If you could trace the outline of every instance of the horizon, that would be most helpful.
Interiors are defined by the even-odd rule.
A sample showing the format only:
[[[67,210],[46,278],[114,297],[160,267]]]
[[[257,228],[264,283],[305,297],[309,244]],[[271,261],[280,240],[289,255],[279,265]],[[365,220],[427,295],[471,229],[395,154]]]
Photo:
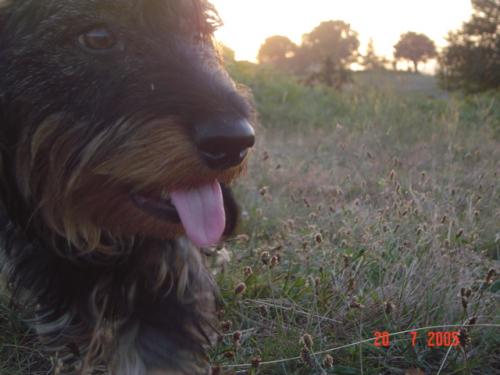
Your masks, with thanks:
[[[352,0],[348,3],[339,1],[309,0],[308,6],[300,5],[305,3],[298,0],[275,0],[271,1],[255,0],[251,2],[240,0],[212,0],[224,23],[222,27],[215,33],[217,40],[235,51],[236,59],[257,62],[257,53],[265,39],[274,35],[284,35],[299,45],[304,34],[309,32],[323,21],[332,20],[342,20],[350,24],[352,29],[358,32],[360,43],[360,53],[364,52],[369,40],[373,39],[376,54],[388,58],[392,58],[393,47],[402,33],[413,31],[427,35],[434,41],[438,50],[447,44],[445,38],[448,32],[460,28],[463,22],[467,21],[473,12],[470,0],[442,0],[438,2],[431,0],[421,0],[418,4],[407,0],[382,0],[375,2],[367,0]],[[426,64],[424,71],[434,70],[434,64]],[[287,13],[281,17],[276,16],[281,13]]]

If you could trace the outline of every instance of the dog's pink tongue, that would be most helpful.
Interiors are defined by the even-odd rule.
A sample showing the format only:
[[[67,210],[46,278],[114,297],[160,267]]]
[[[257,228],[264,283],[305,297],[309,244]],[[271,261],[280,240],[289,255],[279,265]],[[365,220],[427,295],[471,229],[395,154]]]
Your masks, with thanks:
[[[216,244],[222,236],[225,226],[225,215],[222,192],[220,185],[216,180],[214,182],[196,189],[184,191],[175,191],[170,193],[171,201],[177,210],[187,235],[192,242],[197,246],[202,247]]]

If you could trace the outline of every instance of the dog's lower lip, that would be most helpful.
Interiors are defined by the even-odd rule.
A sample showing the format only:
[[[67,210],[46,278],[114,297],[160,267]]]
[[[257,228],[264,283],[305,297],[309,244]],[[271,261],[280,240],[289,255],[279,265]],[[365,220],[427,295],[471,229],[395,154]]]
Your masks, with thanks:
[[[176,223],[181,223],[180,218],[176,209],[170,202],[160,199],[156,199],[147,197],[143,195],[137,194],[131,194],[130,197],[133,203],[139,208],[145,212],[159,219]]]

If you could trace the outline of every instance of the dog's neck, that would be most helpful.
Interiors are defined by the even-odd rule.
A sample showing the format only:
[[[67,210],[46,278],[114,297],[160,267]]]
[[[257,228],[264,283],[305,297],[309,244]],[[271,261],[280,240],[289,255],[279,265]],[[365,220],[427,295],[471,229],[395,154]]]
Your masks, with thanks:
[[[186,373],[199,374],[204,366],[203,348],[199,343],[205,341],[208,345],[214,336],[213,323],[215,309],[213,295],[216,288],[199,251],[185,238],[169,241],[145,239],[137,242],[127,258],[119,263],[102,265],[71,262],[27,239],[20,228],[15,226],[4,214],[0,212],[0,263],[14,295],[22,303],[35,313],[34,327],[52,347],[60,345],[58,338],[64,330],[64,337],[71,337],[81,359],[89,357],[93,351],[105,348],[117,348],[112,361],[117,369],[126,369],[139,359],[145,369],[166,368],[179,362],[179,358],[194,358],[180,362],[193,367],[182,371]],[[167,348],[163,352],[155,354],[147,349],[151,345]],[[84,347],[89,335],[93,338],[90,347]]]

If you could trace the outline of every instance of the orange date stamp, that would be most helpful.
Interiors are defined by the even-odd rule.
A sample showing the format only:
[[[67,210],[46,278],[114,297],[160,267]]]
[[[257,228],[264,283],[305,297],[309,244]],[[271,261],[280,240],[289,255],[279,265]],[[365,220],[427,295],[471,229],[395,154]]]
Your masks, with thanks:
[[[431,348],[456,347],[460,345],[460,331],[428,331],[425,337],[425,343],[427,347]],[[391,344],[390,340],[391,334],[387,331],[374,331],[374,345],[377,347],[389,347]],[[416,331],[407,332],[410,336],[412,346],[415,347],[417,343],[417,339],[419,338],[419,333]]]

